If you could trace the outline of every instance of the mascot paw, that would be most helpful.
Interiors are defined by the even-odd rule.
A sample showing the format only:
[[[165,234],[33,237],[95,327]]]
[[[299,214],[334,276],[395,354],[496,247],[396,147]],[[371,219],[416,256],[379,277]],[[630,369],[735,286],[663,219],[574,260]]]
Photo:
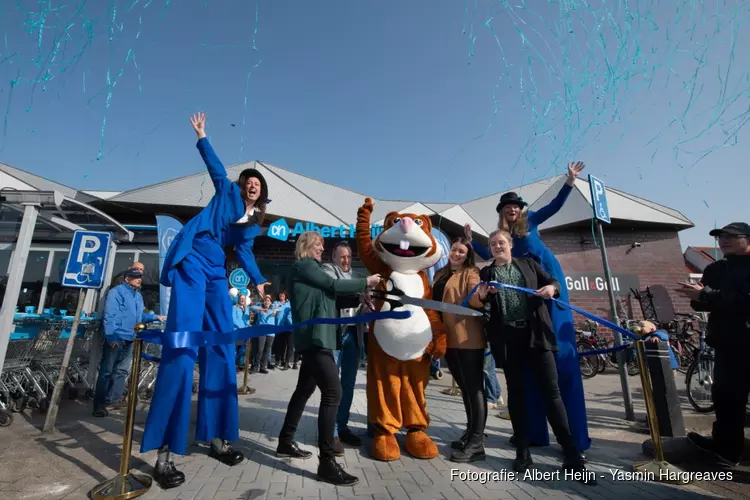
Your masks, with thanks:
[[[400,458],[400,449],[398,444],[394,435],[388,434],[378,434],[373,438],[372,445],[372,457],[377,460],[384,461],[392,461]]]
[[[439,453],[436,445],[428,435],[424,431],[418,430],[420,431],[411,431],[407,433],[406,440],[406,451],[415,458],[422,459],[431,459],[437,457]]]
[[[374,206],[372,201],[371,198],[366,198],[364,203],[358,210],[358,214],[365,213],[370,214],[374,210]]]
[[[447,341],[443,338],[432,340],[425,350],[425,353],[432,357],[433,359],[438,360],[442,358],[445,354],[447,350]]]

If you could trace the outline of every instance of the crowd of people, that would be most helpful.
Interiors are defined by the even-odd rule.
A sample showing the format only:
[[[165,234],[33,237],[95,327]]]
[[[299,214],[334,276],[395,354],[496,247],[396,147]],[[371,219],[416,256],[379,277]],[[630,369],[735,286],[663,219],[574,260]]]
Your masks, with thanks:
[[[106,342],[96,389],[94,414],[105,417],[107,408],[119,403],[131,354],[134,324],[166,319],[166,332],[213,331],[225,332],[254,325],[276,325],[278,333],[252,338],[250,371],[266,375],[271,370],[300,370],[278,439],[277,455],[303,459],[313,456],[295,442],[295,433],[307,402],[317,388],[321,394],[318,422],[319,478],[339,485],[355,485],[359,479],[344,471],[334,458],[343,455],[343,445],[360,446],[363,440],[348,426],[358,368],[362,365],[368,337],[367,325],[355,318],[374,309],[369,292],[382,280],[380,274],[361,275],[351,268],[352,250],[345,241],[335,245],[330,262],[325,262],[323,237],[315,231],[299,235],[287,289],[275,298],[264,291],[268,283],[255,262],[251,247],[260,230],[269,200],[267,183],[259,171],[247,168],[233,183],[206,138],[204,114],[190,118],[216,193],[207,206],[182,229],[171,246],[162,270],[161,283],[172,288],[168,317],[164,318],[144,313],[139,291],[143,268],[135,265],[125,273],[125,281],[107,293],[103,325]],[[549,444],[548,421],[563,452],[563,468],[577,472],[585,483],[595,482],[585,469],[590,443],[572,312],[547,299],[569,300],[561,266],[539,236],[538,227],[561,209],[584,165],[579,162],[569,164],[567,180],[555,200],[533,212],[516,192],[503,194],[497,207],[498,229],[490,233],[488,250],[472,240],[471,226],[451,244],[448,263],[434,273],[432,299],[482,310],[484,317],[440,313],[449,340],[445,360],[461,392],[466,416],[466,430],[452,444],[452,461],[463,463],[485,459],[485,428],[490,407],[503,403],[495,369],[502,367],[507,386],[508,411],[514,433],[509,443],[517,450],[513,468],[520,473],[533,466],[530,447]],[[186,454],[194,362],[200,362],[196,440],[210,443],[210,456],[232,467],[245,457],[230,444],[239,437],[236,373],[244,367],[246,342],[237,345],[183,346],[178,349],[164,349],[140,451],[159,450],[153,478],[165,489],[180,485],[186,479],[171,459],[171,453]],[[224,249],[233,245],[240,265],[248,272],[261,298],[256,304],[248,295],[237,295],[235,305],[229,300]],[[692,289],[694,307],[715,313],[722,310],[717,293],[728,288],[727,269],[710,274],[712,281]],[[737,429],[716,427],[714,439],[690,436],[696,446],[734,458],[742,449],[731,443]],[[738,392],[724,387],[717,402],[717,420],[735,421],[742,390],[747,400],[747,386]],[[749,229],[746,224],[734,230],[732,242],[744,241],[744,259],[733,265],[746,276]],[[745,321],[729,322],[734,329],[747,329],[749,287],[731,297],[735,306],[743,308]],[[351,324],[311,324],[291,330],[292,325],[319,318],[352,318]],[[489,284],[497,283],[530,289],[533,295]],[[738,370],[742,363],[731,362],[732,351],[722,354]],[[479,269],[476,256],[484,258],[489,264]],[[708,325],[715,330],[719,321],[713,319]],[[722,380],[734,375],[727,368]]]

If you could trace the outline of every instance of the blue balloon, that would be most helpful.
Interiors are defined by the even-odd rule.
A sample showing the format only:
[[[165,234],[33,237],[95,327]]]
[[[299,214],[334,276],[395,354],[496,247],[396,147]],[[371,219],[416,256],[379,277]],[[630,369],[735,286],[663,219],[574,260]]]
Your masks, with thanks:
[[[239,293],[240,295],[244,295],[248,296],[249,294],[249,290],[246,288],[242,288]]]
[[[432,283],[435,273],[440,269],[448,264],[449,260],[449,255],[451,244],[449,239],[443,232],[436,228],[432,228],[431,234],[432,233],[442,250],[442,255],[439,261],[433,266],[426,271],[430,284]]]

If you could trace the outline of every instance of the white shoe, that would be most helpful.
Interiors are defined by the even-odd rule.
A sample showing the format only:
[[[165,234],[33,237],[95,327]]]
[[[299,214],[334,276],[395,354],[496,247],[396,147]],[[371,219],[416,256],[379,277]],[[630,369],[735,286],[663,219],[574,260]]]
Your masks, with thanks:
[[[499,397],[497,405],[498,404],[500,406],[505,406],[505,404],[504,400],[501,395],[501,397]]]
[[[498,404],[496,403],[494,403],[488,402],[487,407],[488,405],[488,409],[496,409],[498,408]]]

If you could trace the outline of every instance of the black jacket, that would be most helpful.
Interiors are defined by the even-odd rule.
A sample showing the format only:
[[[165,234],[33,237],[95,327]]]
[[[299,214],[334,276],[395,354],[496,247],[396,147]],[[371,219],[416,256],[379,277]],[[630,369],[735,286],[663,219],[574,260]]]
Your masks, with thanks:
[[[527,301],[529,312],[528,320],[531,328],[530,343],[529,347],[537,349],[556,352],[558,350],[550,316],[546,303],[541,297],[529,295]],[[551,284],[556,290],[555,297],[559,297],[560,289],[560,283],[542,269],[535,260],[528,258],[513,258],[525,280],[525,287],[535,290]],[[488,294],[488,300],[485,304],[485,308],[489,307],[489,314],[485,326],[488,342],[504,342],[502,337],[503,313],[499,308],[498,302],[490,299]],[[494,262],[480,270],[480,277],[483,282],[492,281],[492,270]]]
[[[724,259],[710,264],[705,268],[701,281],[704,287],[698,300],[691,301],[691,307],[696,311],[709,313],[706,338],[706,343],[712,347],[733,348],[750,346],[750,255],[737,256],[728,254]]]

